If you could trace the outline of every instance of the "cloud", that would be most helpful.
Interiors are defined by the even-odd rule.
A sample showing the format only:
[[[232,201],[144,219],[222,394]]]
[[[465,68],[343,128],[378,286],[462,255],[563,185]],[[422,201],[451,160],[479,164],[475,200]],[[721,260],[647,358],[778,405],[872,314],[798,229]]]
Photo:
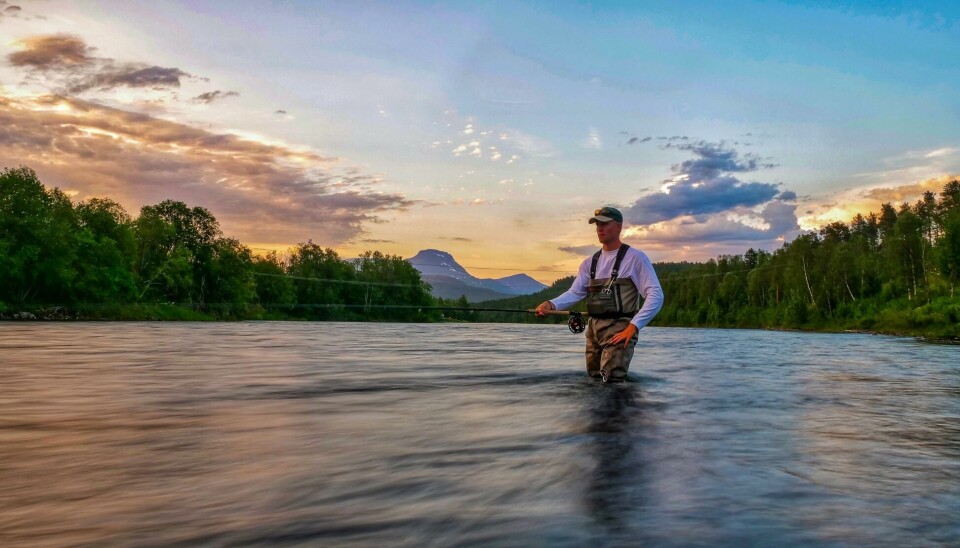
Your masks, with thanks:
[[[558,250],[578,256],[583,256],[592,254],[596,252],[599,248],[599,244],[595,245],[569,246],[558,247]]]
[[[625,219],[634,224],[647,225],[670,220],[683,216],[699,216],[719,213],[738,207],[753,207],[772,200],[779,192],[776,184],[756,182],[744,183],[731,174],[773,167],[773,164],[763,163],[759,157],[749,154],[741,158],[737,151],[726,147],[723,143],[709,143],[701,141],[696,143],[672,144],[666,146],[692,152],[696,158],[673,165],[674,176],[666,181],[661,192],[648,195],[636,200],[625,212]]]
[[[649,136],[641,138],[627,131],[619,131],[617,135],[626,136],[630,136],[626,141],[620,140],[617,145],[619,149],[623,144],[631,145],[643,143],[650,141],[653,138]]]
[[[708,218],[701,222],[691,219],[687,219],[628,230],[625,240],[647,242],[653,241],[660,245],[669,244],[740,243],[745,245],[764,246],[777,246],[785,240],[790,242],[800,230],[796,213],[797,206],[778,199],[768,202],[758,215],[748,210],[740,210],[727,215],[718,215]]]
[[[78,94],[92,90],[107,91],[123,87],[157,89],[179,88],[183,79],[193,76],[179,68],[154,66],[142,63],[118,62],[112,59],[94,56],[95,48],[89,47],[81,37],[65,34],[55,34],[30,37],[19,41],[21,49],[8,55],[7,58],[11,65],[26,70],[29,77],[48,80],[50,88],[59,93]]]
[[[897,203],[908,201],[908,202],[918,200],[925,192],[929,191],[939,193],[948,182],[960,179],[960,174],[954,175],[945,175],[924,180],[912,184],[893,187],[874,188],[861,192],[862,197],[878,202],[890,202]]]
[[[835,221],[849,222],[856,214],[865,214],[879,211],[882,203],[892,203],[896,205],[904,202],[913,203],[921,199],[924,192],[940,193],[947,183],[954,180],[960,180],[960,171],[945,171],[948,174],[916,180],[911,184],[891,186],[876,186],[869,188],[856,188],[843,191],[831,196],[831,202],[813,204],[806,210],[800,220],[802,226],[811,230]]]
[[[223,92],[219,90],[214,90],[216,91],[202,93],[191,100],[194,102],[208,104],[221,99],[239,96],[239,92],[233,91]],[[276,113],[286,113],[281,110]]]
[[[747,154],[741,159],[738,152],[731,148],[727,148],[724,143],[712,143],[701,141],[696,143],[668,144],[663,147],[692,152],[700,158],[685,161],[671,167],[679,175],[685,175],[692,179],[701,180],[719,177],[722,172],[744,172],[755,171],[762,168],[772,168],[777,166],[771,163],[762,163],[760,158],[753,154]]]
[[[960,149],[949,147],[945,147],[938,149],[934,150],[927,153],[922,156],[926,159],[937,158],[955,155]]]
[[[661,252],[674,258],[701,259],[722,252],[742,252],[744,247],[775,248],[794,238],[800,230],[797,214],[797,193],[787,190],[781,191],[778,184],[761,182],[743,182],[738,178],[739,174],[771,168],[775,165],[754,154],[741,155],[737,150],[722,142],[691,141],[683,136],[663,137],[668,142],[660,147],[688,152],[694,157],[670,166],[674,176],[664,181],[659,192],[643,196],[624,209],[625,219],[633,225],[625,228],[623,241]]]
[[[443,127],[452,128],[462,125],[462,129],[456,129],[456,135],[446,135],[432,140],[427,146],[432,149],[447,150],[455,157],[478,159],[483,159],[493,162],[504,160],[503,164],[510,165],[523,158],[532,157],[544,158],[554,156],[556,152],[552,144],[544,139],[509,128],[492,129],[483,127],[474,117],[469,116],[462,120],[449,118]],[[449,116],[452,114],[446,111],[445,115]]]
[[[99,196],[113,197],[134,213],[140,205],[173,199],[209,208],[220,220],[226,232],[245,241],[304,241],[309,238],[327,245],[335,245],[362,235],[366,224],[379,221],[379,215],[405,209],[416,203],[399,194],[378,191],[379,177],[307,149],[259,142],[230,134],[214,133],[186,125],[66,97],[50,95],[32,98],[0,97],[0,166],[26,165],[35,169],[46,184],[78,192],[76,200]]]
[[[11,5],[7,6],[5,1],[0,1],[0,22],[5,18],[18,18],[22,11],[22,7],[15,5]]]
[[[17,67],[37,69],[41,71],[70,69],[74,67],[91,65],[95,59],[90,55],[96,49],[90,47],[81,39],[75,36],[63,34],[30,37],[19,42],[23,49],[8,55],[8,60],[12,65]]]
[[[192,76],[179,69],[171,67],[148,66],[128,63],[117,65],[107,65],[100,68],[97,73],[88,75],[76,81],[68,86],[68,91],[73,94],[81,93],[93,89],[100,91],[107,91],[122,87],[137,88],[179,88],[181,84],[181,79]]]
[[[938,178],[946,174],[956,173],[960,172],[960,148],[947,146],[929,150],[909,150],[883,160],[885,169],[857,174],[859,178],[869,181],[871,187],[894,187],[903,185],[903,181],[921,181]]]
[[[601,136],[599,130],[595,128],[590,128],[588,135],[586,139],[583,144],[584,148],[595,150],[603,150],[603,144]]]

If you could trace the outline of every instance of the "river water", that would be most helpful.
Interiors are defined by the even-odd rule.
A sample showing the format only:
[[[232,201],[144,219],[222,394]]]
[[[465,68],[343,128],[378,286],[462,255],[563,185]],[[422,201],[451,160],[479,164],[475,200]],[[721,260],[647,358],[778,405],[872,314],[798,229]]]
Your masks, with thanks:
[[[960,347],[929,345],[902,338],[732,330],[648,328],[642,332],[628,384],[604,385],[582,374],[582,338],[557,325],[322,323],[0,323],[0,546],[283,545],[707,546],[732,545],[939,546],[960,544]]]

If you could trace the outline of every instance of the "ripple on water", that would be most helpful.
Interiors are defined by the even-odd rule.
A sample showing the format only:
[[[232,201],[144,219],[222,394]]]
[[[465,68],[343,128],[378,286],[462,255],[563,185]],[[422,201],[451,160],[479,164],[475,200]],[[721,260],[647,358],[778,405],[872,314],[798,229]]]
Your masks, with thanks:
[[[316,544],[663,545],[772,544],[897,545],[956,544],[960,532],[960,370],[956,369],[958,347],[929,345],[890,337],[696,329],[645,329],[628,383],[610,386],[588,378],[582,372],[582,340],[559,326],[479,324],[423,325],[255,322],[223,324],[98,323],[2,324],[0,330],[0,543],[7,545],[145,544],[286,545]]]

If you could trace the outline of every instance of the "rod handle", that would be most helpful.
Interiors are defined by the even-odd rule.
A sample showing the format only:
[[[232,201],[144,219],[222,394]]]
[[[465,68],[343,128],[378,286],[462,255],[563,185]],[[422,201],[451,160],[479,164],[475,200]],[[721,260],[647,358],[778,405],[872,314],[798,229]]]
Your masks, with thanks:
[[[588,316],[587,313],[576,312],[567,310],[550,310],[545,312],[545,315],[552,315],[571,316],[575,315]],[[537,313],[536,309],[529,309],[528,312],[533,313]]]

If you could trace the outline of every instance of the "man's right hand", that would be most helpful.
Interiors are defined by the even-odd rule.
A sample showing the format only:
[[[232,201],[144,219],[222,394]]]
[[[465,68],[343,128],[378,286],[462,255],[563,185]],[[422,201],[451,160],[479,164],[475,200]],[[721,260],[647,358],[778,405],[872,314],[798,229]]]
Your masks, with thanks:
[[[536,308],[536,312],[537,316],[542,317],[546,315],[548,311],[556,310],[556,308],[551,301],[545,301]]]

